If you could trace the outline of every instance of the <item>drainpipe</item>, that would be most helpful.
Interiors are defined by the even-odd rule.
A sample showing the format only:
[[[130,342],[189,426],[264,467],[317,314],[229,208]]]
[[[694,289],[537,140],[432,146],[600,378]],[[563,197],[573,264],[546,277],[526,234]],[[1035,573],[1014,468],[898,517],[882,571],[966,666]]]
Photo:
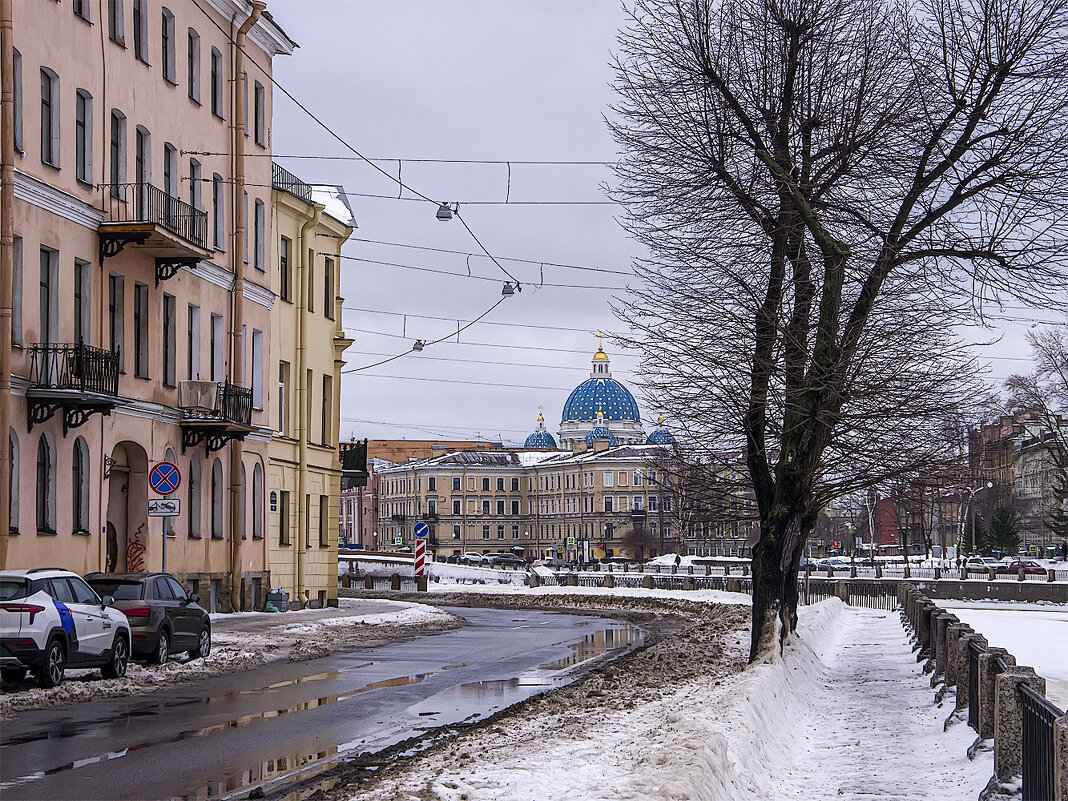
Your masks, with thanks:
[[[0,130],[4,131],[0,153],[0,247],[0,432],[7,441],[10,435],[10,413],[12,350],[11,324],[12,320],[13,236],[14,217],[13,213],[14,147],[14,97],[12,0],[0,0],[0,58],[2,81],[0,89]],[[10,533],[10,478],[12,468],[8,441],[0,444],[0,569],[7,568],[7,555]]]
[[[235,283],[232,293],[231,340],[233,344],[230,362],[231,383],[241,387],[244,347],[242,328],[244,324],[244,231],[247,224],[243,195],[245,183],[245,132],[246,126],[244,102],[243,95],[236,97],[234,139],[234,190],[235,222],[233,260]],[[231,544],[230,566],[231,578],[231,608],[235,611],[241,610],[241,585],[242,563],[241,551],[244,510],[242,502],[242,482],[243,442],[235,439],[231,444],[230,476]],[[234,61],[234,86],[236,92],[244,71],[244,49],[248,32],[260,17],[267,4],[262,0],[252,0],[252,12],[237,31]]]
[[[298,513],[295,592],[298,599],[304,604],[305,582],[305,567],[308,539],[306,505],[307,444],[310,431],[310,411],[308,407],[308,398],[312,388],[307,386],[305,362],[307,328],[305,320],[308,299],[306,295],[312,290],[305,278],[312,266],[308,261],[308,249],[306,245],[309,238],[309,231],[319,224],[325,205],[313,203],[312,216],[301,226],[298,243],[299,254],[295,293],[298,301],[297,314],[297,327],[296,380],[299,409],[297,434],[299,446],[298,483]]]

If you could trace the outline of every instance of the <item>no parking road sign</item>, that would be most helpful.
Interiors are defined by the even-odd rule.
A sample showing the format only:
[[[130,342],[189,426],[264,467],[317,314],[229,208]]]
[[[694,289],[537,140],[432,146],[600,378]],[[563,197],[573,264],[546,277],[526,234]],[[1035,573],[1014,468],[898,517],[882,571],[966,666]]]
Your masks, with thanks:
[[[159,462],[149,472],[149,484],[153,491],[161,495],[168,495],[177,491],[181,483],[181,477],[179,469],[175,464],[168,462]]]

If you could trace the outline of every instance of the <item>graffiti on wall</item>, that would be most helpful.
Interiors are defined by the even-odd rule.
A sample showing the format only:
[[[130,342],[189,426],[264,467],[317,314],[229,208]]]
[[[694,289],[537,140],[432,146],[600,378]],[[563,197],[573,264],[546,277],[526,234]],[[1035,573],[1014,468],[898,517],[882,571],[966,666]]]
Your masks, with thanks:
[[[141,534],[146,524],[142,523],[134,533],[133,533],[127,547],[127,570],[130,572],[139,572],[144,571],[144,554],[146,547],[142,541]]]

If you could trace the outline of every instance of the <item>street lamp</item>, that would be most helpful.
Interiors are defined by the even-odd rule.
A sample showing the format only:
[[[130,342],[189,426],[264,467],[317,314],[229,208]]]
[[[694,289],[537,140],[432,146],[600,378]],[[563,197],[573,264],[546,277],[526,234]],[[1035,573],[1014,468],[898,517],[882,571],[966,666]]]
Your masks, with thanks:
[[[974,552],[976,547],[975,536],[975,520],[974,497],[977,493],[990,488],[994,486],[993,482],[989,481],[984,486],[965,488],[962,492],[967,491],[968,495],[970,526],[970,552]],[[958,546],[958,561],[960,558],[960,552],[963,547],[963,524]]]

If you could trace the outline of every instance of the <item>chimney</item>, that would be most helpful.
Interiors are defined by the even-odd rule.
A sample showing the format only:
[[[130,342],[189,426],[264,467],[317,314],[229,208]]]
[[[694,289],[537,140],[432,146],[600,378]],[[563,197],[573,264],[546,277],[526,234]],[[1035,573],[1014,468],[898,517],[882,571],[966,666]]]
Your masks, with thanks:
[[[595,440],[593,444],[593,451],[596,453],[603,452],[611,447],[611,443],[606,440]]]

